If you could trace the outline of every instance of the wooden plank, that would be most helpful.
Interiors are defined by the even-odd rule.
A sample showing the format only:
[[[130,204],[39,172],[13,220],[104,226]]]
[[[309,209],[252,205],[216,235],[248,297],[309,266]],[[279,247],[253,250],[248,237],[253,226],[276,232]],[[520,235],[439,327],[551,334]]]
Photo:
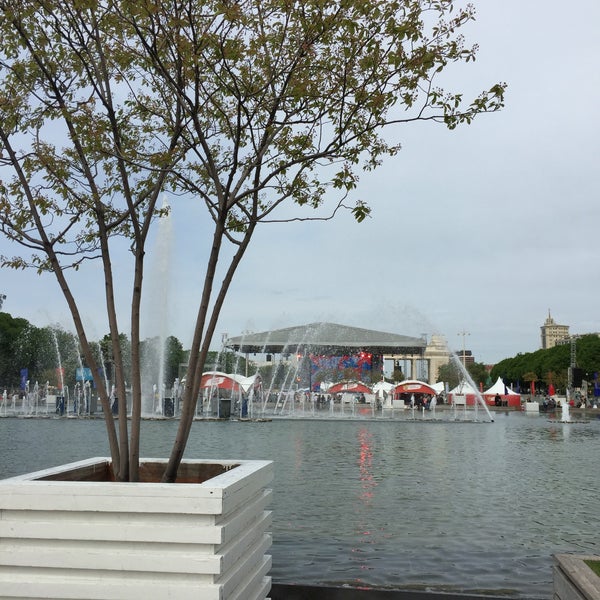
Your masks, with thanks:
[[[233,511],[272,481],[272,464],[267,461],[255,461],[263,464],[255,467],[249,462],[212,480],[210,487],[205,484],[164,484],[85,482],[44,481],[42,486],[38,481],[27,481],[17,482],[13,479],[0,482],[0,509],[13,509],[40,510],[45,508],[56,510],[98,510],[116,512],[151,512],[148,502],[142,501],[156,502],[156,512],[176,512],[221,514]],[[233,474],[238,471],[242,478],[236,481]],[[223,487],[213,483],[222,478]]]
[[[77,490],[71,489],[68,493],[64,490],[53,490],[51,494],[47,488],[30,489],[24,490],[20,489],[7,491],[0,487],[0,510],[25,510],[29,511],[42,510],[73,511],[79,512],[86,511],[98,511],[118,513],[164,513],[207,514],[220,515],[223,511],[222,499],[218,497],[186,496],[150,496],[146,493],[138,495],[134,494],[125,495],[118,489],[112,494],[107,490]]]
[[[263,490],[262,493],[258,494],[245,505],[235,513],[230,513],[226,518],[219,518],[217,524],[223,528],[223,543],[226,543],[241,533],[250,523],[261,515],[271,500],[272,490]]]
[[[222,574],[222,556],[214,554],[214,546],[210,545],[129,544],[105,542],[81,543],[33,540],[28,543],[21,540],[6,540],[0,547],[0,563],[7,566],[20,567],[35,567],[53,569],[93,569],[97,571],[121,571],[126,564],[128,570],[146,572],[196,573],[216,576]]]
[[[234,565],[245,555],[255,551],[256,546],[260,546],[264,555],[271,543],[271,536],[265,532],[271,524],[271,514],[265,511],[244,533],[224,547],[218,548],[211,544],[115,542],[111,541],[98,542],[94,540],[88,541],[26,539],[5,539],[0,547],[0,562],[4,565],[19,567],[33,566],[58,569],[63,568],[79,569],[120,570],[125,563],[130,570],[139,571],[186,572],[219,575]]]
[[[79,600],[83,598],[90,600],[131,600],[145,597],[154,600],[164,600],[176,598],[178,600],[222,600],[222,586],[212,583],[184,579],[172,580],[159,579],[141,580],[134,575],[122,571],[120,577],[107,580],[102,574],[91,572],[85,577],[73,578],[72,573],[65,577],[31,577],[24,579],[14,576],[4,578],[0,572],[0,598],[4,600],[9,598],[35,600],[36,597],[55,600]]]
[[[223,527],[219,526],[185,525],[177,522],[172,525],[164,525],[158,521],[149,519],[143,521],[129,522],[122,520],[114,521],[108,524],[103,518],[95,522],[91,514],[89,522],[83,523],[79,520],[73,521],[66,519],[61,519],[59,515],[70,513],[57,513],[57,518],[53,520],[30,520],[26,518],[22,520],[0,520],[0,538],[8,539],[13,538],[48,540],[48,539],[63,540],[105,541],[149,543],[153,542],[164,543],[168,542],[179,543],[197,543],[202,539],[202,543],[220,545],[225,541]]]
[[[255,474],[257,476],[241,479],[223,490],[223,514],[226,514],[236,509],[237,506],[247,501],[269,485],[273,479],[272,465]]]
[[[263,569],[257,573],[255,578],[247,582],[247,585],[240,588],[232,593],[228,599],[229,600],[264,600],[269,595],[272,584],[271,578],[263,574]]]
[[[271,535],[267,531],[271,526],[272,521],[270,513],[264,513],[263,517],[254,522],[251,526],[232,542],[222,547],[217,547],[216,551],[223,559],[222,567],[225,572],[230,569],[249,552],[256,552],[255,548],[259,545],[263,547],[266,540],[270,543],[263,549],[263,555],[268,549],[272,541]]]
[[[238,569],[228,574],[228,577],[217,582],[222,585],[223,598],[228,598],[239,590],[242,586],[245,587],[252,578],[254,574],[259,573],[266,575],[270,570],[273,558],[269,555],[250,555],[247,560],[240,564]]]

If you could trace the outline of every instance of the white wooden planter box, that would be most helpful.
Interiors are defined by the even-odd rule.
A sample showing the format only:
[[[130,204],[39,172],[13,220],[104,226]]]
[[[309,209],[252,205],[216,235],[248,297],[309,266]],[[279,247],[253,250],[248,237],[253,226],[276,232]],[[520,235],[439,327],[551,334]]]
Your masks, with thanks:
[[[244,600],[263,599],[269,594],[271,557],[266,554],[271,545],[269,501],[273,467],[271,461],[183,461],[177,483],[120,483],[108,480],[111,476],[110,459],[95,458],[0,481],[0,598],[126,600],[194,599],[211,600]],[[157,465],[165,465],[162,459],[144,459],[141,466],[141,479]]]
[[[600,556],[594,555],[554,554],[553,576],[554,600],[598,600],[600,597],[600,579],[595,573],[584,561],[587,560],[592,560],[596,561],[600,560]]]

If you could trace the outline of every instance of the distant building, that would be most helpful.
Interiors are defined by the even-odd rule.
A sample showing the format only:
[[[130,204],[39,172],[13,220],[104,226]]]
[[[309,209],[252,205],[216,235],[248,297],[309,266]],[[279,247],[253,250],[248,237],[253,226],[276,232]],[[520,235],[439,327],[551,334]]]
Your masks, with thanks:
[[[437,382],[440,367],[447,364],[449,362],[450,356],[446,339],[442,336],[438,334],[432,334],[429,342],[425,350],[424,356],[429,364],[429,379],[428,383],[433,383]]]
[[[461,363],[465,365],[474,364],[475,362],[475,358],[473,355],[471,350],[461,350],[457,352],[456,353],[456,354]]]
[[[548,349],[554,347],[565,340],[569,339],[569,326],[556,324],[549,311],[548,312],[548,316],[545,322],[541,327],[541,345],[542,349]]]

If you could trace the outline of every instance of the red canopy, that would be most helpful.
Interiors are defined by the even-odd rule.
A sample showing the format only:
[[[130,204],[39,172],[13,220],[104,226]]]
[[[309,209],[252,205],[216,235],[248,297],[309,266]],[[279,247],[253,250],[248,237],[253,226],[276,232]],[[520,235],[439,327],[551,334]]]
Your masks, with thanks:
[[[394,389],[394,394],[411,394],[416,393],[432,395],[437,395],[436,390],[424,382],[416,380],[406,380],[398,384]]]
[[[335,384],[328,389],[326,393],[335,394],[344,392],[353,393],[357,393],[372,394],[372,390],[367,386],[361,382],[342,382]]]
[[[237,391],[240,391],[240,386],[235,380],[223,373],[216,373],[204,373],[201,380],[201,388],[214,388]]]

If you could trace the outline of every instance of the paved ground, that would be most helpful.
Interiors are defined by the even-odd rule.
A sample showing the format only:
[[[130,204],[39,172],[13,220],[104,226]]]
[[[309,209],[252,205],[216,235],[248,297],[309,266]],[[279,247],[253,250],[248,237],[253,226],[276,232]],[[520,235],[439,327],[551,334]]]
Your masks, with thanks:
[[[420,591],[402,591],[348,588],[300,585],[280,584],[273,583],[270,595],[271,600],[507,600],[506,596],[499,597],[493,596],[463,595],[448,593],[431,593]]]

